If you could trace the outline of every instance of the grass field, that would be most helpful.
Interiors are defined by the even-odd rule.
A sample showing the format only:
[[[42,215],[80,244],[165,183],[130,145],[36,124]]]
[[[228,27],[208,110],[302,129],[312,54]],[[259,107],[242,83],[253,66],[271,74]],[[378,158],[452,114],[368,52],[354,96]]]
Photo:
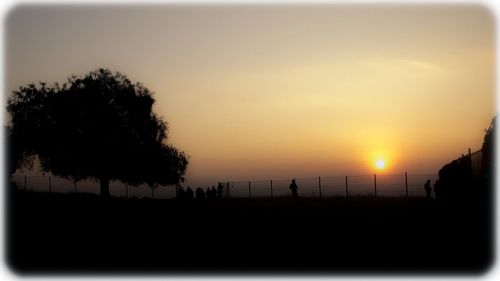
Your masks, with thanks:
[[[17,273],[91,273],[270,274],[412,273],[465,273],[474,274],[484,272],[492,261],[493,241],[491,213],[484,205],[474,204],[443,205],[436,201],[423,198],[382,198],[364,197],[319,199],[315,198],[233,199],[228,200],[194,201],[103,198],[93,194],[53,194],[37,192],[27,192],[11,189],[7,197],[7,261]]]

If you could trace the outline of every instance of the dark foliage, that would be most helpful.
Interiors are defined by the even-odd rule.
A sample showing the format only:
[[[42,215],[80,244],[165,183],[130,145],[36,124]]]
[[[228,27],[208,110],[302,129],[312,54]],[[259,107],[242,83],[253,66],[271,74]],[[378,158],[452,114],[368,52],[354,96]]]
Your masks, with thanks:
[[[491,178],[495,169],[494,161],[493,156],[495,152],[494,150],[495,138],[495,131],[496,115],[492,121],[489,128],[486,131],[483,142],[482,147],[483,156],[482,159],[482,169],[486,178]]]
[[[464,229],[459,231],[468,234],[462,238],[465,243],[479,243],[476,247],[481,248],[482,256],[491,263],[494,255],[493,251],[495,222],[494,217],[494,183],[495,171],[494,153],[495,147],[494,143],[495,135],[495,117],[493,119],[489,128],[486,132],[481,150],[475,153],[481,153],[481,166],[473,166],[471,153],[462,156],[443,166],[439,171],[439,192],[438,201],[440,205],[449,215],[447,223],[452,220],[461,223]],[[457,230],[457,233],[452,233],[447,236],[441,234],[435,239],[448,240],[453,239],[459,235]],[[457,243],[457,248],[460,249],[461,244]],[[453,258],[449,257],[448,261]]]
[[[471,155],[465,155],[445,165],[440,169],[439,174],[442,197],[442,199],[458,202],[465,201],[469,203],[473,202],[482,205],[484,200],[488,200],[491,194],[488,189],[491,185],[494,168],[494,162],[493,160],[494,150],[495,124],[496,116],[486,131],[481,149],[481,168],[475,173],[473,172]]]
[[[36,155],[40,160],[42,168],[56,175],[76,181],[87,178],[94,178],[101,181],[101,195],[109,195],[109,180],[119,180],[135,186],[144,182],[153,187],[157,184],[163,185],[177,184],[183,181],[188,162],[187,157],[184,153],[167,144],[167,124],[151,110],[155,100],[150,91],[140,83],[133,84],[125,75],[105,69],[100,69],[83,76],[71,76],[66,84],[49,86],[45,83],[27,85],[14,92],[8,101],[7,109],[11,116],[11,123],[9,127],[10,173],[14,172],[17,167],[29,163],[30,156]]]

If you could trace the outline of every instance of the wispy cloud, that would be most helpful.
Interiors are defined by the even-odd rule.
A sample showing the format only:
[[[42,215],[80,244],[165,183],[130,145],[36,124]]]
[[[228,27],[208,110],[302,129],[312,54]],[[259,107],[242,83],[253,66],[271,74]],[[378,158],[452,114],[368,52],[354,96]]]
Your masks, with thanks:
[[[397,61],[400,63],[410,65],[416,68],[424,70],[430,71],[441,74],[449,74],[449,71],[444,68],[441,67],[434,64],[429,63],[421,61],[404,59],[398,59]]]

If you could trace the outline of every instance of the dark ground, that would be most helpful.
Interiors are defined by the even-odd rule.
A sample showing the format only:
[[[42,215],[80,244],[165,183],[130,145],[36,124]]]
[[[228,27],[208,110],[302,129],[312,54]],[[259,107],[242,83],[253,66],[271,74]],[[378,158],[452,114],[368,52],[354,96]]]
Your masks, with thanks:
[[[95,195],[55,194],[24,192],[11,188],[6,197],[8,219],[6,236],[7,262],[14,271],[20,274],[104,274],[213,274],[378,274],[476,274],[485,272],[493,262],[492,212],[483,204],[462,203],[443,206],[436,201],[422,198],[376,198],[322,199],[306,198],[238,199],[206,201],[193,201],[133,199],[102,199]]]

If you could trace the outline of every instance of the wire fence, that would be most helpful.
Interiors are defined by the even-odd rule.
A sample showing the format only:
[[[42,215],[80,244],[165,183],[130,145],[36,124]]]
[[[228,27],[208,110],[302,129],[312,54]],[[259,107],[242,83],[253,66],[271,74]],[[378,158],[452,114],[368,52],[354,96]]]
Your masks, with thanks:
[[[16,173],[12,176],[12,180],[18,187],[20,189],[27,191],[58,193],[91,193],[100,194],[100,185],[98,181],[94,180],[83,180],[75,182],[67,179],[50,175],[29,175]],[[137,186],[131,186],[119,181],[110,181],[109,186],[110,196],[128,198],[176,198],[176,190],[175,186],[159,186],[152,188],[146,184],[142,184]]]
[[[437,174],[406,174],[382,175],[362,175],[340,176],[332,176],[312,178],[296,178],[295,181],[298,187],[298,195],[302,197],[316,197],[320,198],[362,196],[385,197],[423,197],[427,195],[424,186],[428,179],[433,183],[439,178]],[[290,184],[292,180],[272,180],[264,181],[235,181],[227,182],[226,185],[230,190],[230,197],[248,198],[259,197],[282,197],[291,196]]]
[[[366,175],[332,176],[309,178],[295,178],[298,189],[298,196],[303,197],[323,198],[364,196],[379,197],[422,197],[426,196],[424,185],[428,179],[433,184],[438,178],[438,174],[405,174],[377,175],[379,174]],[[84,180],[76,182],[51,175],[37,175],[15,174],[11,177],[19,188],[28,191],[63,193],[94,193],[99,194],[100,190],[99,182],[92,180]],[[223,187],[222,198],[263,198],[286,197],[291,196],[290,184],[292,179],[281,179],[283,180],[226,181],[221,183]],[[176,186],[159,186],[152,188],[145,184],[137,186],[130,186],[119,181],[110,181],[110,194],[115,197],[132,198],[155,198],[164,199],[176,197],[177,191]]]

